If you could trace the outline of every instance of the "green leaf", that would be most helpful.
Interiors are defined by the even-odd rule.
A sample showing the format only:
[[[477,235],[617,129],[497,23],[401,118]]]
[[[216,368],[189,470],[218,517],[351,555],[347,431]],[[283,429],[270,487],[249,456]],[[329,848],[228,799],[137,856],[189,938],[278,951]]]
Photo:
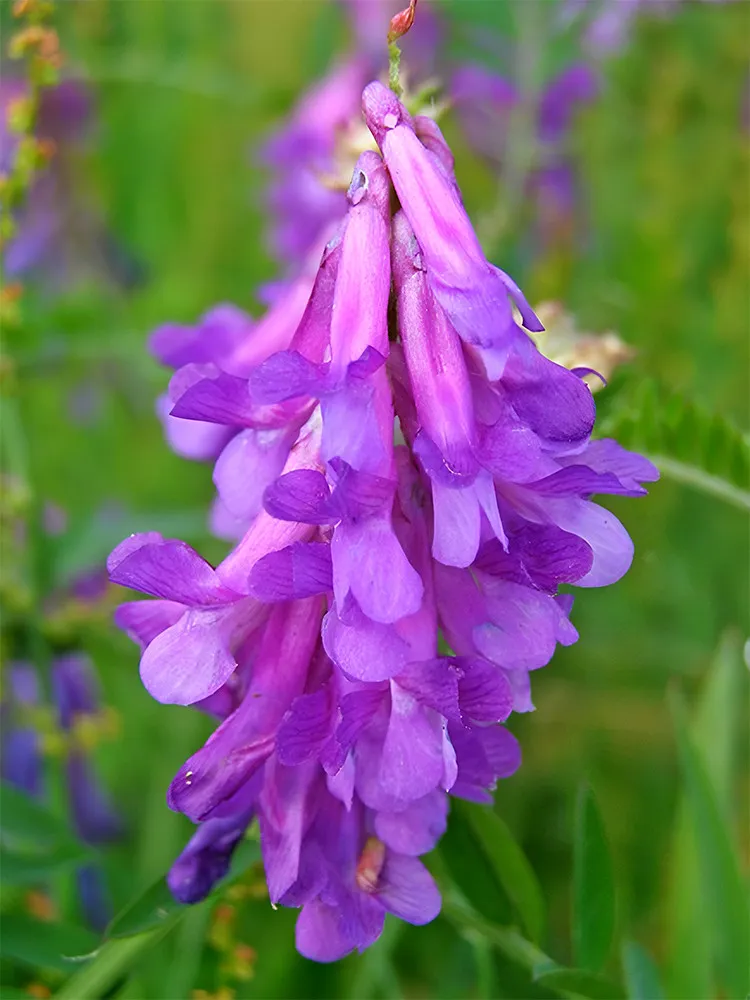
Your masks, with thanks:
[[[683,793],[678,809],[673,840],[668,851],[670,882],[667,904],[668,922],[668,952],[665,967],[665,978],[669,997],[706,997],[714,995],[710,943],[706,930],[702,888],[694,829]]]
[[[444,894],[443,915],[448,919],[463,933],[471,931],[481,935],[512,961],[529,970],[534,981],[565,996],[587,998],[591,1000],[621,1000],[625,994],[616,983],[586,970],[564,968],[512,928],[494,925],[477,914],[451,888],[441,884]]]
[[[179,915],[174,915],[171,921],[149,931],[125,938],[105,942],[99,949],[88,964],[69,979],[55,995],[58,1000],[97,1000],[106,995],[112,986],[141,956],[145,951],[152,947],[167,934],[179,919]]]
[[[666,979],[670,996],[706,996],[714,994],[712,968],[712,943],[705,931],[704,896],[695,831],[684,792],[678,808],[673,842],[670,851],[670,883],[667,906],[668,917]],[[742,752],[741,738],[747,679],[742,660],[740,635],[730,631],[722,639],[702,691],[691,730],[695,746],[702,759],[722,813],[731,821],[733,799],[732,792]]]
[[[163,924],[179,911],[187,910],[187,906],[176,901],[169,890],[165,877],[162,876],[113,918],[105,933],[107,940],[132,936],[155,928]]]
[[[59,923],[43,922],[23,914],[5,915],[3,922],[3,931],[0,937],[0,954],[5,958],[11,958],[34,967],[70,972],[81,956],[94,952],[99,943],[99,937],[83,927]]]
[[[0,785],[0,878],[4,884],[29,884],[47,876],[55,870],[78,863],[91,856],[90,848],[79,842],[65,823],[36,800],[6,782]]]
[[[0,882],[5,885],[31,885],[45,879],[55,872],[81,863],[91,858],[90,851],[82,845],[69,846],[62,845],[43,853],[15,853],[0,848]]]
[[[573,950],[577,965],[596,972],[607,958],[613,938],[615,921],[615,896],[613,867],[601,814],[592,791],[586,784],[579,789],[576,810],[574,849],[573,922]]]
[[[733,794],[742,752],[742,727],[747,695],[747,674],[742,659],[742,643],[740,635],[736,631],[728,630],[721,639],[700,697],[692,730],[694,742],[701,756],[722,813],[727,819],[731,819],[735,798]]]
[[[533,977],[536,983],[547,988],[555,990],[569,996],[587,998],[591,1000],[624,1000],[625,994],[619,985],[603,977],[584,969],[575,969],[559,967],[548,971],[543,966]]]
[[[538,942],[542,938],[545,920],[545,904],[541,889],[533,869],[525,855],[514,839],[507,825],[490,807],[472,804],[461,801],[455,805],[466,817],[475,837],[488,859],[496,876],[516,909],[530,938]]]
[[[632,941],[624,941],[622,949],[622,961],[629,1000],[663,1000],[664,994],[660,983],[658,970],[652,956],[639,944]]]
[[[479,845],[468,815],[462,809],[454,808],[448,828],[440,844],[438,858],[445,863],[450,874],[450,881],[456,885],[471,907],[485,918],[497,925],[506,925],[513,922],[515,916],[513,906],[486,853]]]
[[[151,886],[133,903],[114,919],[106,933],[107,939],[87,966],[71,978],[56,995],[61,1000],[97,1000],[152,947],[175,927],[188,912],[196,912],[192,907],[176,903],[169,893],[163,878]],[[244,840],[235,852],[230,872],[217,885],[203,905],[211,906],[211,901],[261,856],[258,841]]]
[[[750,911],[737,857],[733,848],[728,824],[723,816],[704,763],[689,732],[686,709],[680,696],[675,691],[670,698],[690,818],[694,828],[706,914],[704,924],[711,936],[719,977],[730,996],[745,996],[750,985]]]
[[[63,821],[35,799],[6,782],[1,782],[0,787],[0,842],[9,849],[33,847],[38,850],[50,849],[64,843],[77,843],[73,834]]]
[[[664,476],[693,487],[745,510],[750,510],[750,443],[741,430],[721,415],[714,414],[685,397],[664,391],[655,381],[646,379],[639,383],[638,389],[613,408],[600,427],[600,435],[616,437],[624,446],[643,451],[657,465]]]
[[[164,924],[178,912],[190,910],[190,907],[175,900],[168,887],[164,876],[151,885],[112,920],[105,934],[106,939],[124,938],[156,928]],[[260,859],[260,848],[256,841],[244,840],[237,848],[233,856],[229,873],[215,887],[209,898],[214,897],[222,892],[226,886],[238,878],[246,869]]]

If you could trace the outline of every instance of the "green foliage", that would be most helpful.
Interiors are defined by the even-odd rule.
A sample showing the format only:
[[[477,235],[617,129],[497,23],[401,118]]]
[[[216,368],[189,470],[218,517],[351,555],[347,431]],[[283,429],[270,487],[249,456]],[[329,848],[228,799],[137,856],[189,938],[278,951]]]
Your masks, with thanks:
[[[81,638],[100,669],[106,702],[119,717],[119,738],[95,748],[96,765],[127,823],[126,840],[97,850],[116,916],[95,956],[69,964],[94,949],[81,920],[72,870],[90,856],[64,822],[58,758],[45,761],[51,784],[48,806],[0,799],[0,875],[4,882],[0,996],[28,996],[29,982],[40,981],[70,1000],[119,996],[133,1000],[187,1000],[195,990],[233,989],[237,998],[422,997],[439,1000],[485,996],[546,1000],[553,996],[705,997],[743,995],[744,878],[748,848],[747,678],[732,631],[714,656],[717,638],[732,626],[747,634],[748,455],[746,437],[737,426],[747,411],[748,143],[741,112],[748,60],[747,4],[681,4],[665,18],[642,14],[626,50],[603,63],[601,95],[570,136],[581,179],[581,234],[574,247],[538,254],[528,206],[511,206],[524,224],[489,249],[535,301],[558,297],[585,329],[615,329],[638,353],[597,399],[603,433],[650,454],[664,474],[646,501],[613,500],[611,507],[635,538],[633,570],[616,587],[578,595],[573,617],[582,639],[533,676],[534,713],[509,720],[524,749],[520,773],[498,785],[495,808],[458,804],[441,848],[428,859],[444,894],[443,917],[421,929],[391,920],[376,948],[332,966],[316,967],[293,953],[294,912],[271,910],[267,899],[240,895],[232,878],[202,907],[178,907],[166,892],[163,874],[194,828],[165,805],[166,783],[210,732],[210,721],[193,711],[153,703],[140,686],[135,646],[96,623]],[[97,122],[76,166],[134,280],[125,289],[97,274],[76,288],[27,289],[28,317],[0,422],[4,450],[14,473],[29,477],[40,505],[50,500],[68,511],[70,531],[40,543],[44,574],[58,584],[101,559],[122,536],[147,528],[190,539],[213,561],[226,547],[206,539],[205,515],[212,493],[209,467],[174,457],[165,446],[153,402],[169,378],[145,355],[147,333],[167,320],[190,322],[217,301],[232,301],[258,316],[258,284],[281,273],[266,245],[266,172],[257,164],[258,145],[309,82],[335,59],[345,32],[340,7],[324,0],[92,2],[56,5],[67,70],[82,73],[94,88]],[[577,56],[569,30],[548,43],[559,9],[521,11],[507,1],[452,0],[448,48],[507,75],[530,74],[540,83]],[[470,154],[453,121],[459,183],[476,221],[496,211],[497,183]],[[254,979],[229,981],[230,951],[216,945],[217,904],[235,909],[235,940],[257,950]],[[572,831],[567,809],[583,774],[590,774],[605,821],[615,871],[607,870],[598,811]],[[679,767],[663,692],[676,676],[697,710],[689,725],[678,708]],[[41,928],[28,911],[27,889],[48,893],[61,917]],[[590,915],[609,911],[612,881],[618,889],[618,927]],[[604,881],[581,876],[580,857],[599,871]],[[500,32],[525,45],[522,61],[512,42],[495,45]],[[10,19],[10,0],[0,0],[3,34]]]
[[[94,952],[99,943],[98,936],[85,928],[61,923],[37,920],[20,914],[6,924],[0,937],[0,955],[6,958],[12,958],[32,967],[38,967],[70,973],[82,957]]]
[[[60,1000],[95,1000],[106,995],[114,984],[142,957],[145,952],[156,945],[159,941],[171,928],[166,926],[125,938],[108,941],[99,949],[91,962],[70,978],[55,995]]]
[[[663,1000],[664,994],[659,981],[659,973],[653,958],[640,944],[632,941],[624,941],[622,948],[622,961],[627,989],[628,1000]]]
[[[541,888],[534,872],[522,850],[512,836],[507,824],[489,807],[479,806],[459,801],[455,807],[467,818],[478,847],[487,857],[494,873],[520,917],[530,939],[537,942],[542,938],[545,920],[545,906]]]
[[[694,832],[699,864],[706,930],[711,940],[717,978],[729,994],[739,996],[746,994],[750,984],[750,916],[746,886],[741,874],[729,827],[720,807],[705,764],[690,734],[684,705],[676,693],[672,698],[672,708],[688,809]]]
[[[3,781],[0,785],[0,879],[4,884],[19,885],[29,885],[61,869],[68,868],[87,859],[91,853],[89,848],[79,842],[65,824],[52,812],[29,796]]]
[[[576,807],[573,885],[573,947],[577,962],[584,968],[596,971],[602,967],[610,951],[615,925],[615,893],[613,865],[601,814],[593,792],[586,784],[579,789]]]
[[[600,428],[600,434],[614,437],[625,446],[645,453],[655,462],[664,475],[725,500],[745,510],[750,510],[750,442],[747,436],[728,419],[674,392],[670,393],[653,380],[644,378],[629,395],[627,403],[616,401]]]
[[[176,915],[184,915],[190,908],[175,901],[168,888],[165,876],[155,882],[113,919],[104,934],[107,939],[123,938],[153,930],[167,923]],[[212,897],[219,897],[225,888],[239,877],[254,863],[260,859],[259,843],[245,840],[238,847],[234,853],[230,870],[215,888]]]

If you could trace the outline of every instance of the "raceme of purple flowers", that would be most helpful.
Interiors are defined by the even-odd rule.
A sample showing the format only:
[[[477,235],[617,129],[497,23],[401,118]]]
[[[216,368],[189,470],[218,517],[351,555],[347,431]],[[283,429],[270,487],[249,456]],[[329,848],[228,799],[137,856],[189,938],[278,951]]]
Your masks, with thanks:
[[[100,707],[97,680],[93,665],[85,653],[73,652],[55,657],[51,666],[51,692],[60,731],[68,736],[64,762],[65,786],[71,820],[77,834],[84,843],[94,846],[105,844],[117,839],[123,832],[122,823],[95,771],[93,762],[83,743],[76,736],[76,727],[83,721],[96,715]],[[46,786],[42,737],[33,714],[39,711],[44,701],[36,669],[26,660],[9,663],[7,674],[8,687],[2,705],[2,779],[39,800],[45,796]],[[88,922],[97,930],[103,930],[111,917],[111,908],[103,873],[95,861],[80,865],[75,871],[80,903]]]
[[[266,317],[255,323],[229,306],[214,310],[198,328],[164,326],[153,338],[154,351],[177,369],[169,390],[170,417],[197,428],[192,450],[219,456],[214,475],[222,504],[243,536],[215,569],[187,544],[152,533],[130,536],[109,557],[111,580],[155,598],[121,604],[116,621],[141,647],[141,676],[148,691],[160,702],[193,705],[217,718],[218,728],[178,771],[168,791],[169,806],[193,819],[198,828],[168,875],[173,894],[185,903],[200,900],[227,871],[232,851],[256,819],[272,903],[300,908],[295,941],[303,956],[330,962],[377,940],[387,912],[416,925],[433,920],[441,909],[439,891],[422,860],[446,829],[449,795],[490,804],[497,780],[512,775],[521,762],[519,744],[504,724],[511,712],[531,711],[530,674],[579,637],[570,619],[573,598],[559,586],[597,587],[616,582],[632,563],[633,546],[621,522],[590,498],[594,494],[641,496],[658,474],[650,462],[609,440],[591,440],[596,410],[582,370],[568,371],[542,356],[529,335],[542,327],[512,278],[486,260],[463,206],[448,145],[433,120],[411,115],[381,83],[370,83],[362,96],[366,123],[379,151],[362,152],[352,175],[343,220],[326,245],[316,271],[277,291]]]

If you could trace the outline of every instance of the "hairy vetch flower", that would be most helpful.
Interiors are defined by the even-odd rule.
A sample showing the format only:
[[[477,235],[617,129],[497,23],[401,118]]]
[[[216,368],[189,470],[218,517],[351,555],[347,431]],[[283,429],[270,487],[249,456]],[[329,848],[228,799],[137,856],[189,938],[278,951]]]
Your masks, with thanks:
[[[176,897],[191,903],[204,897],[223,874],[248,824],[257,820],[271,902],[300,908],[296,946],[307,957],[326,962],[370,945],[381,932],[386,911],[417,925],[433,919],[440,909],[439,891],[421,860],[445,831],[450,795],[488,803],[496,783],[520,766],[520,746],[504,724],[512,712],[532,709],[529,675],[579,636],[569,618],[573,600],[560,585],[602,586],[619,580],[633,557],[632,543],[620,522],[590,498],[594,494],[640,495],[657,474],[652,464],[609,440],[591,440],[596,410],[584,369],[568,370],[542,355],[530,334],[543,328],[512,278],[487,261],[462,203],[447,144],[433,121],[414,116],[378,82],[363,93],[365,120],[379,151],[365,150],[356,163],[340,223],[326,245],[301,307],[291,285],[258,324],[223,310],[215,337],[203,338],[218,316],[205,316],[200,330],[167,328],[153,340],[156,352],[178,369],[170,388],[172,418],[195,423],[208,452],[221,455],[215,476],[222,501],[246,528],[242,539],[215,569],[186,544],[153,533],[127,538],[109,557],[111,580],[156,598],[122,605],[117,622],[142,645],[141,673],[148,690],[160,701],[195,706],[220,720],[216,731],[180,768],[169,788],[168,803],[199,825],[167,879]],[[285,319],[270,333],[274,314]]]

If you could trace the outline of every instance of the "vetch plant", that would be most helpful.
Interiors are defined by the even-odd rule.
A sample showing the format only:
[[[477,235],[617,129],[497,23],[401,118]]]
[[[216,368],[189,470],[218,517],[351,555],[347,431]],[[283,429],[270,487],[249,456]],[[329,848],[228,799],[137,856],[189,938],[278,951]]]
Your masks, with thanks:
[[[207,454],[220,454],[214,479],[243,536],[216,568],[187,545],[154,532],[130,536],[112,552],[108,565],[112,581],[155,598],[121,605],[116,622],[142,647],[141,676],[148,691],[160,702],[195,706],[218,719],[217,731],[181,767],[168,789],[169,806],[193,819],[198,829],[170,871],[168,883],[177,900],[196,903],[223,876],[248,825],[257,819],[271,902],[300,909],[295,938],[300,953],[318,961],[333,961],[378,939],[387,911],[415,925],[434,920],[442,905],[437,887],[421,859],[445,832],[451,796],[489,803],[498,780],[512,775],[521,763],[520,745],[504,724],[512,712],[531,711],[530,674],[579,637],[570,617],[573,599],[561,586],[598,587],[617,582],[629,568],[634,550],[626,529],[592,494],[641,496],[659,474],[649,461],[610,440],[592,440],[596,411],[585,368],[569,370],[543,356],[531,335],[543,327],[514,280],[487,260],[462,203],[449,148],[435,120],[409,111],[395,93],[376,80],[362,92],[362,111],[374,147],[360,152],[348,187],[345,214],[326,243],[316,270],[277,291],[267,318],[256,323],[233,313],[230,337],[205,339],[186,327],[159,333],[156,349],[178,369],[170,387],[171,417],[194,425]]]

